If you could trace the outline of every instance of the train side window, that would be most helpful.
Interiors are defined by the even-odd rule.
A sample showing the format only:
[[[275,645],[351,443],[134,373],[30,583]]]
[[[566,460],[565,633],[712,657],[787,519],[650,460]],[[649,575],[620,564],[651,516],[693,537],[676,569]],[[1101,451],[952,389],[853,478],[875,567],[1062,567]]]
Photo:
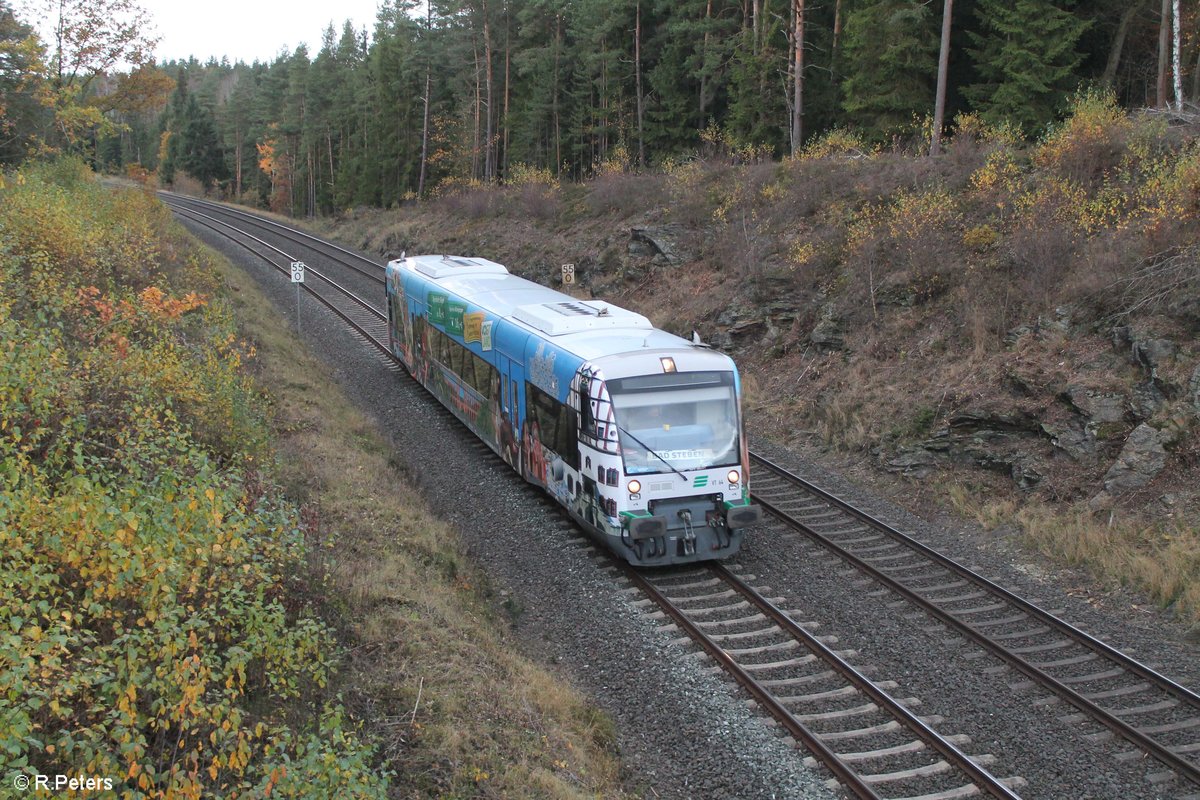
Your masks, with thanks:
[[[414,347],[419,350],[422,356],[426,358],[430,355],[425,349],[426,338],[425,333],[425,318],[422,316],[417,316],[414,321]]]
[[[526,409],[527,423],[534,423],[540,441],[543,445],[556,453],[569,465],[575,469],[579,469],[579,449],[576,439],[576,433],[578,422],[575,410],[560,402],[531,384],[526,383]]]

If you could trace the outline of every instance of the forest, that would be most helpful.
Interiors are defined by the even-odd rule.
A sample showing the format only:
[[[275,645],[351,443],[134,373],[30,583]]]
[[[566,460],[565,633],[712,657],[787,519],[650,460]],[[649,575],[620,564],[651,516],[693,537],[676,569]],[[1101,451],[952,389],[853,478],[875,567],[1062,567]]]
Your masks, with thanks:
[[[438,0],[387,0],[371,29],[326,28],[318,52],[282,50],[271,63],[153,62],[146,14],[130,0],[56,3],[58,42],[38,43],[30,24],[0,0],[0,160],[11,163],[44,149],[76,151],[102,171],[146,169],[171,186],[182,172],[219,195],[296,216],[312,216],[357,206],[385,206],[458,188],[541,175],[551,179],[584,180],[606,164],[632,171],[720,153],[742,163],[788,157],[812,138],[838,128],[850,129],[877,148],[925,152],[964,119],[999,127],[1032,141],[1042,137],[1081,89],[1102,88],[1127,109],[1154,107],[1185,114],[1200,94],[1200,48],[1196,4],[1179,0],[766,0]]]

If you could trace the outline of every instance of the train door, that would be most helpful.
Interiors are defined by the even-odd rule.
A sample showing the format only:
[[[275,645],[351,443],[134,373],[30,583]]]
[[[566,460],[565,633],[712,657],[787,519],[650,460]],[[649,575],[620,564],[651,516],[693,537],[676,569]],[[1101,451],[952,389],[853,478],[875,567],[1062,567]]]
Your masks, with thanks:
[[[519,369],[520,365],[503,353],[498,353],[495,362],[499,375],[499,399],[500,421],[497,439],[502,458],[517,471],[521,471],[519,428],[520,420],[518,390],[520,373]]]

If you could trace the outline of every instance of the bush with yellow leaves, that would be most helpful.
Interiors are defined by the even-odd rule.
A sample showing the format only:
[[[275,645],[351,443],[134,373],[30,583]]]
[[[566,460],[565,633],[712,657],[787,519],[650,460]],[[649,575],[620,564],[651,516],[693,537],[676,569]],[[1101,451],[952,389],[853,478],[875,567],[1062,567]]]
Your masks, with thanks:
[[[67,161],[7,175],[0,193],[0,509],[0,673],[0,772],[107,778],[121,797],[292,796],[383,797],[387,778],[370,772],[370,754],[324,691],[337,656],[333,637],[297,594],[306,545],[299,514],[251,468],[264,449],[262,405],[241,366],[253,350],[238,340],[229,313],[201,293],[172,288],[204,274],[203,264],[188,261],[161,205],[145,192],[103,190],[80,163]]]

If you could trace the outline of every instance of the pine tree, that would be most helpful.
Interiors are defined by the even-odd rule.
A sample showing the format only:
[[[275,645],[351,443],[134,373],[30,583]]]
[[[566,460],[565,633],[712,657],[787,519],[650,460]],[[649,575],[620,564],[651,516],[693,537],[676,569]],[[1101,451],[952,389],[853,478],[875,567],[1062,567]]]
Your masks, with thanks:
[[[207,191],[215,182],[228,176],[222,148],[212,111],[200,105],[193,94],[189,99],[185,114],[185,120],[181,134],[181,152],[178,165],[199,181]]]
[[[929,3],[912,0],[879,0],[849,13],[845,26],[843,60],[845,78],[842,83],[843,105],[853,126],[862,128],[878,140],[912,122],[914,115],[925,114],[934,102],[939,34]]]
[[[655,103],[648,116],[650,121],[649,141],[657,149],[675,151],[696,145],[699,132],[714,118],[723,117],[728,103],[729,66],[734,50],[741,38],[738,26],[739,4],[723,0],[658,0],[654,10],[664,21],[647,48],[658,55],[657,63],[648,76]]]
[[[969,33],[975,48],[969,50],[981,80],[964,88],[963,93],[986,120],[995,124],[1009,122],[1030,135],[1050,121],[1081,80],[1076,71],[1082,58],[1075,48],[1088,23],[1063,7],[1074,4],[1068,0],[979,0],[976,11],[980,30]]]

